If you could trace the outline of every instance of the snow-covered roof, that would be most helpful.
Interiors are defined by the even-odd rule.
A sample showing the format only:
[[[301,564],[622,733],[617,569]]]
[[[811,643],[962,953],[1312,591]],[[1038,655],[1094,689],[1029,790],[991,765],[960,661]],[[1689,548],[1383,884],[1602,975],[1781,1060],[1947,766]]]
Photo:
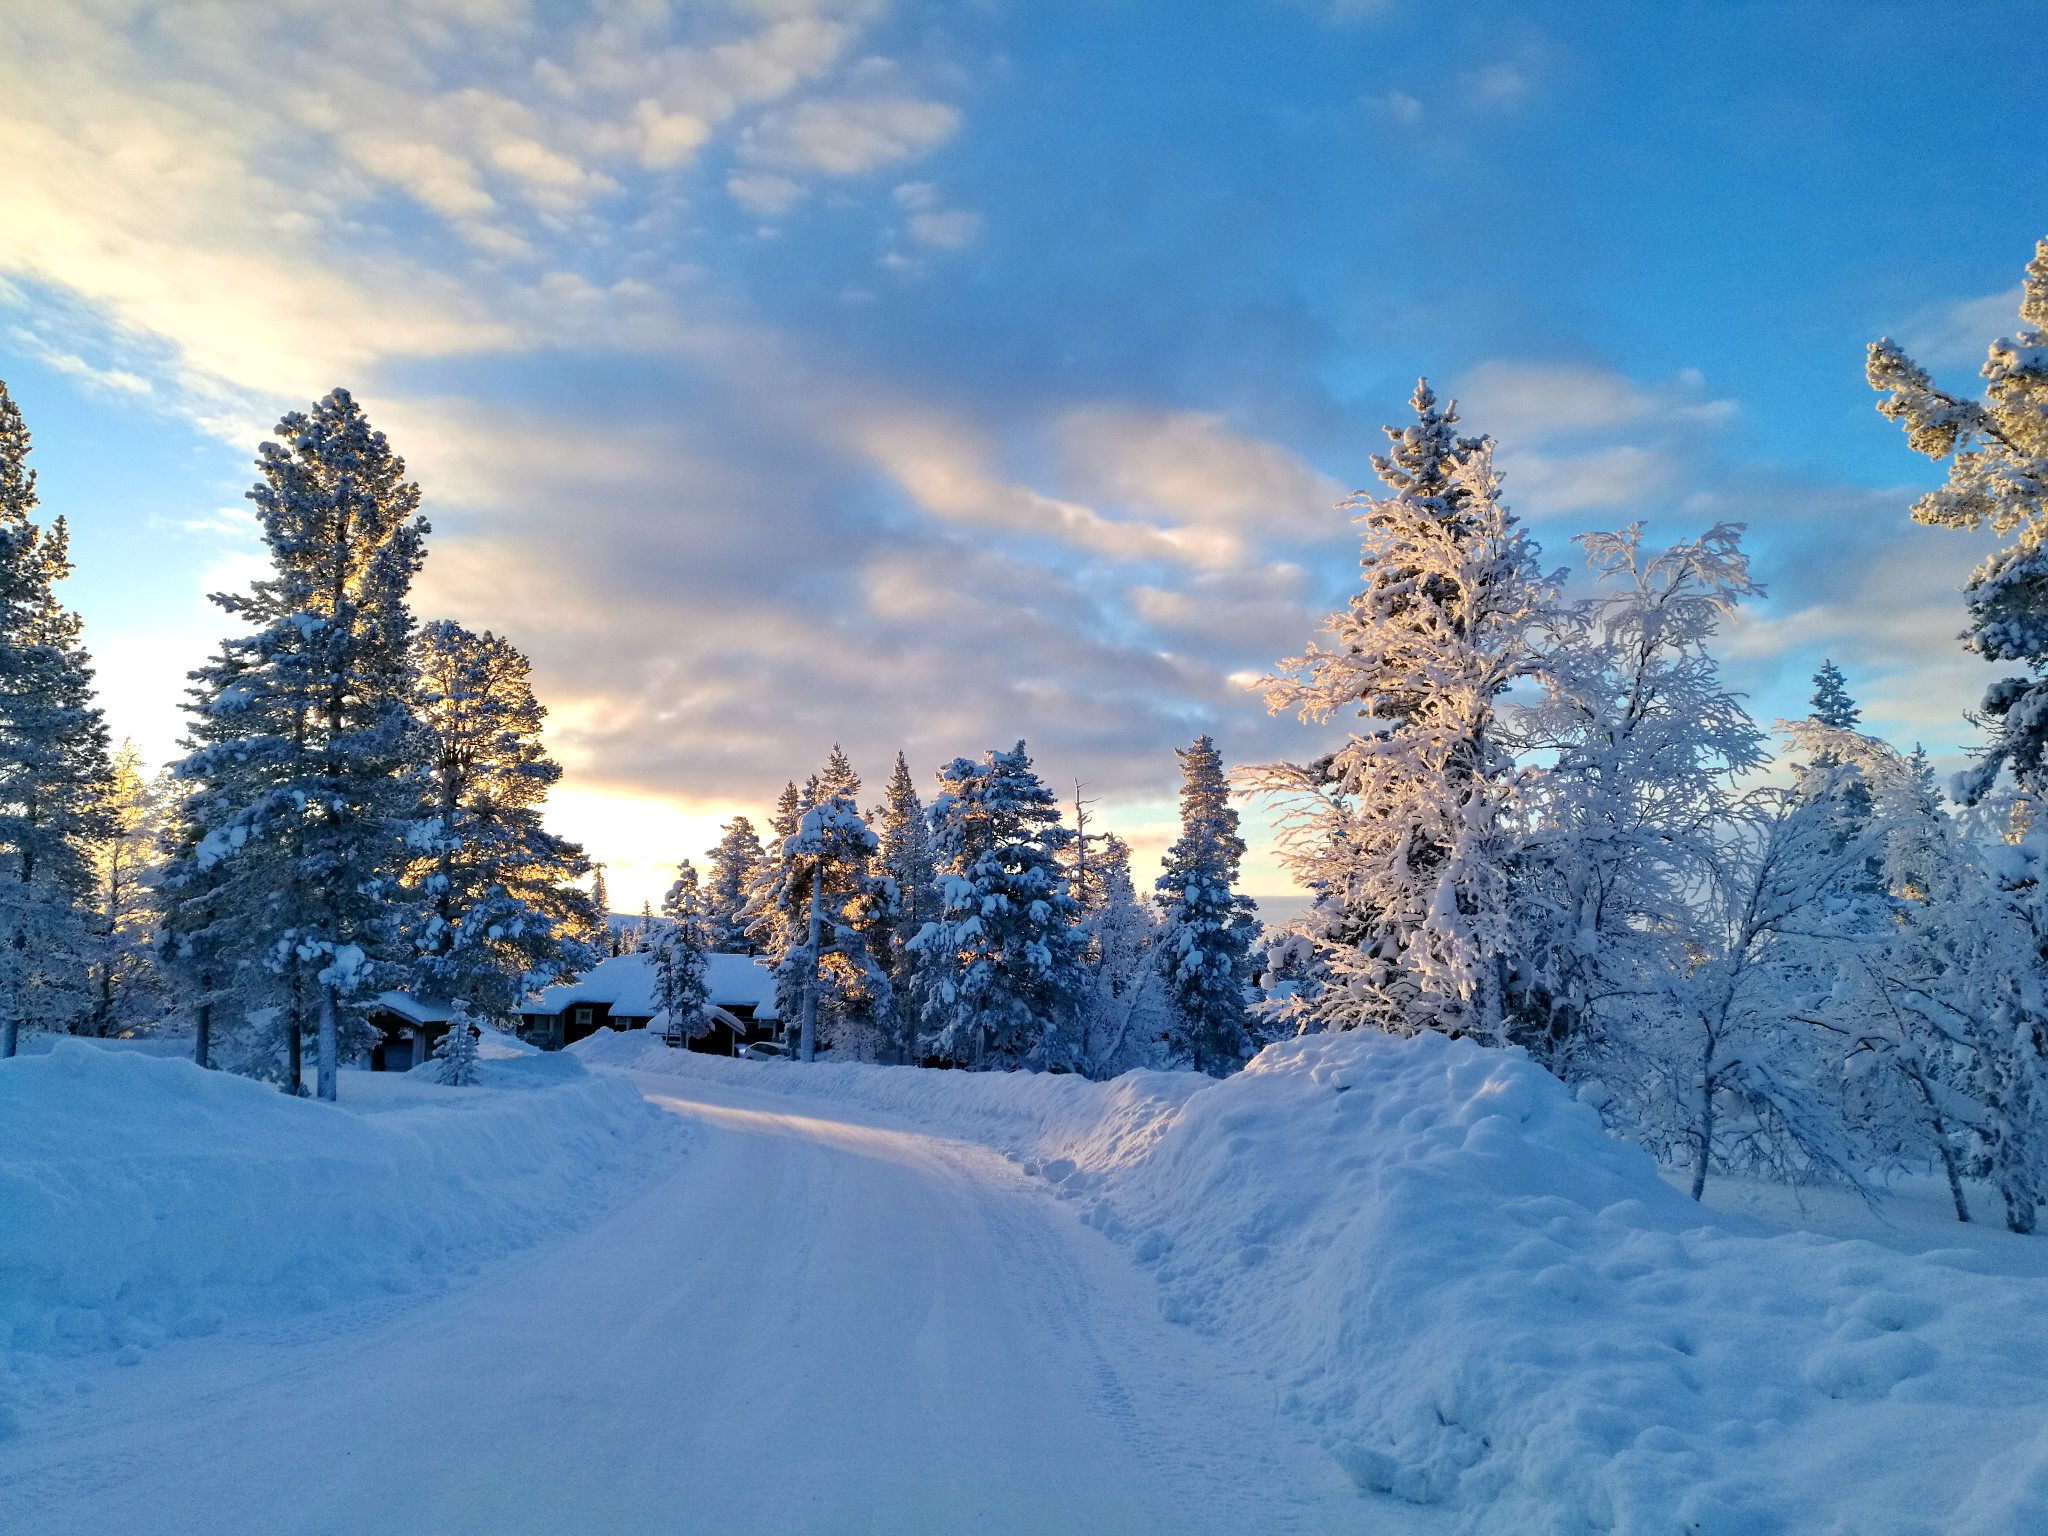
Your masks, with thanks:
[[[418,1024],[446,1024],[452,1016],[452,1004],[425,1002],[408,993],[396,991],[386,991],[377,994],[376,1005]]]
[[[653,957],[643,952],[608,958],[574,981],[546,988],[526,1011],[552,1015],[580,1003],[605,1003],[616,1017],[652,1017],[658,1012]],[[706,983],[709,1003],[724,1008],[752,1006],[756,1019],[776,1019],[774,979],[765,963],[746,955],[715,953],[707,956]]]

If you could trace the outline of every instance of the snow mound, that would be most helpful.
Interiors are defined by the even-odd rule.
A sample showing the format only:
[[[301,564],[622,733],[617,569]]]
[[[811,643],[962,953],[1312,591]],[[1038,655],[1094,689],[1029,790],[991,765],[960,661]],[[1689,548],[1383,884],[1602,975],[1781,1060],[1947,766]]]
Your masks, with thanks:
[[[125,1360],[170,1336],[210,1333],[228,1321],[283,1316],[434,1287],[443,1277],[577,1224],[647,1175],[676,1130],[633,1089],[561,1057],[515,1056],[484,1062],[478,1088],[441,1088],[414,1074],[343,1073],[341,1106],[287,1098],[271,1086],[178,1061],[62,1040],[46,1055],[0,1063],[0,1347],[43,1358],[121,1349]]]
[[[2048,1280],[1979,1274],[1967,1252],[1909,1253],[1713,1216],[1667,1186],[1646,1154],[1605,1136],[1594,1114],[1524,1056],[1427,1035],[1409,1041],[1358,1032],[1270,1046],[1239,1076],[1218,1084],[1187,1074],[1135,1073],[1102,1085],[1074,1078],[737,1062],[617,1041],[593,1046],[588,1058],[868,1106],[1003,1148],[1157,1275],[1166,1316],[1227,1336],[1269,1367],[1284,1407],[1316,1427],[1338,1462],[1371,1495],[1440,1507],[1451,1528],[1487,1532],[1912,1533],[2048,1531]]]

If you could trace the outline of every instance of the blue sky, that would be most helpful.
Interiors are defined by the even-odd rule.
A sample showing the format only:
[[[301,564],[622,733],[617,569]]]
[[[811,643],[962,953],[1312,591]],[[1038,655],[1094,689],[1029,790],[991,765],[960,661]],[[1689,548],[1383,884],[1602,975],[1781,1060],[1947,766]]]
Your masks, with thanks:
[[[1498,439],[1510,499],[1561,565],[1574,532],[1644,518],[1669,537],[1740,519],[1769,595],[1727,639],[1728,662],[1762,717],[1797,712],[1822,654],[1842,662],[1875,727],[1953,754],[1983,677],[1953,643],[1970,540],[1909,525],[1904,507],[1934,475],[1871,410],[1862,347],[1892,333],[1959,386],[2013,315],[2019,270],[2048,221],[2035,58],[2048,34],[2037,4],[1972,4],[1962,26],[1906,4],[947,3],[826,0],[577,6],[497,0],[0,4],[0,370],[30,420],[47,508],[72,519],[84,611],[115,726],[160,760],[174,749],[182,675],[224,630],[203,592],[248,579],[250,454],[279,412],[341,382],[356,391],[420,476],[437,529],[418,607],[506,632],[532,654],[568,779],[556,819],[610,862],[625,902],[658,892],[666,866],[843,740],[876,783],[899,744],[918,769],[1024,735],[1052,780],[1087,779],[1105,817],[1155,853],[1169,829],[1173,746],[1207,728],[1237,762],[1303,750],[1303,728],[1267,718],[1242,683],[1302,644],[1351,580],[1355,543],[1333,500],[1369,479],[1367,460],[1422,372]],[[1260,834],[1250,884],[1282,889]]]

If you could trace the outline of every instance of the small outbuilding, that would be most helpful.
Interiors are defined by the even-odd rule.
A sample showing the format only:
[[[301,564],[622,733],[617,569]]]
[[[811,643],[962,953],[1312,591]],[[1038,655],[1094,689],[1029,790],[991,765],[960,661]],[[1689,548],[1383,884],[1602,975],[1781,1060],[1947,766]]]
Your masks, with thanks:
[[[378,1036],[369,1053],[369,1066],[371,1071],[406,1071],[427,1061],[445,1034],[452,1016],[453,1004],[425,1002],[406,992],[387,991],[378,995],[363,1017]]]

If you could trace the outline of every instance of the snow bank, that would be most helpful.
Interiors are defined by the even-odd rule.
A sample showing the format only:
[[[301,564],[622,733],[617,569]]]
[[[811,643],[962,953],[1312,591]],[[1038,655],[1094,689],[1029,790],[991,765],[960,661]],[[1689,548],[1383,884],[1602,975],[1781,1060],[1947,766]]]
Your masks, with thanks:
[[[1134,1073],[1105,1085],[1064,1078],[734,1062],[601,1037],[586,1058],[865,1105],[1009,1150],[1157,1274],[1167,1316],[1227,1335],[1270,1367],[1285,1407],[1312,1423],[1359,1486],[1381,1496],[1440,1506],[1452,1528],[1489,1532],[1912,1533],[2016,1533],[2048,1531],[2048,1280],[1981,1274],[1982,1259],[1961,1249],[1915,1254],[1712,1216],[1667,1186],[1644,1153],[1604,1136],[1595,1117],[1523,1056],[1429,1036],[1410,1041],[1357,1033],[1269,1047],[1243,1075],[1217,1085],[1187,1074]]]
[[[409,1074],[343,1073],[341,1106],[285,1098],[271,1086],[177,1061],[62,1040],[46,1055],[0,1063],[0,1348],[46,1358],[120,1348],[128,1360],[167,1336],[212,1332],[229,1319],[275,1316],[432,1287],[440,1277],[577,1224],[648,1174],[676,1130],[626,1084],[558,1056],[487,1060],[478,1088],[444,1088]]]

